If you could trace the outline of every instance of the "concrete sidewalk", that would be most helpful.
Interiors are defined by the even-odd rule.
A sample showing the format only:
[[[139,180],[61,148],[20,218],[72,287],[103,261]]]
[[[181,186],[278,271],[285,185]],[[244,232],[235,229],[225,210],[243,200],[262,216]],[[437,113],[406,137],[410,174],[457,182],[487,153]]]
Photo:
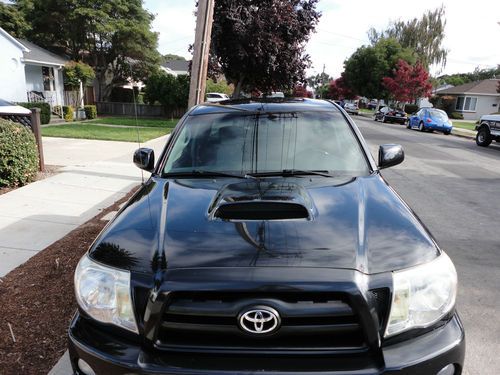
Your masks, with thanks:
[[[135,186],[141,183],[141,171],[132,162],[133,151],[139,147],[136,143],[52,138],[43,138],[45,164],[62,166],[59,173],[43,180],[38,181],[0,196],[0,278],[37,253],[64,236],[128,193]],[[155,154],[159,155],[168,137],[168,135],[145,143],[144,146],[155,149]],[[149,177],[149,173],[144,173],[145,178]]]

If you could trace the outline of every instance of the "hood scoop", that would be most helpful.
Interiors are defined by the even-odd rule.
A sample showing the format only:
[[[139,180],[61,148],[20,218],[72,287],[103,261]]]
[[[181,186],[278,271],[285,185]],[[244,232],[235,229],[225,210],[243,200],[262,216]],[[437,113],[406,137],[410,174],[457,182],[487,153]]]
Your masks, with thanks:
[[[281,179],[270,181],[266,179],[265,181],[259,180],[247,181],[224,186],[215,196],[208,213],[210,218],[215,220],[236,221],[286,220],[312,220],[316,211],[311,198],[306,189],[301,185]]]

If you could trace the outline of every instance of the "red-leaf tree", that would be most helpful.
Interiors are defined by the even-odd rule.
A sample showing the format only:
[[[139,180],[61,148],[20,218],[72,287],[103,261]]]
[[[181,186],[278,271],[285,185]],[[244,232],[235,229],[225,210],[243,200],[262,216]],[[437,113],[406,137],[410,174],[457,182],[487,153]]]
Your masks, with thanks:
[[[293,93],[292,92],[293,97],[302,98],[306,97],[308,98],[312,98],[312,92],[308,91],[305,84],[298,84],[294,86]]]
[[[331,81],[330,82],[328,90],[328,97],[332,99],[336,99],[340,100],[345,99],[355,99],[356,96],[354,92],[346,83],[345,79],[342,74],[341,77]]]
[[[430,96],[432,91],[432,85],[429,80],[429,74],[425,69],[421,63],[417,62],[415,65],[411,65],[407,62],[401,59],[400,59],[394,72],[394,77],[383,77],[382,82],[385,87],[391,94],[395,100],[403,102],[415,102],[419,98]]]

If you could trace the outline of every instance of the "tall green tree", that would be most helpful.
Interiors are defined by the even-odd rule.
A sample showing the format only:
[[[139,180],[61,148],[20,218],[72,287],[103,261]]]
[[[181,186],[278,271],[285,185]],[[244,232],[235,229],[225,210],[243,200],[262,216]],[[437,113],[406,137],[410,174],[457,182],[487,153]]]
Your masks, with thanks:
[[[411,64],[415,63],[415,57],[412,50],[408,48],[403,48],[396,39],[392,38],[380,39],[374,46],[363,46],[357,49],[344,63],[344,72],[341,76],[345,79],[344,85],[352,90],[355,94],[371,98],[389,98],[389,93],[382,82],[383,77],[392,77],[397,64],[400,59],[405,61]]]
[[[0,26],[11,35],[18,38],[23,38],[30,29],[29,25],[26,21],[22,12],[20,12],[16,4],[7,4],[0,1]]]
[[[32,27],[28,34],[32,41],[52,51],[66,54],[76,61],[82,60],[94,68],[98,82],[98,100],[106,100],[114,87],[124,84],[130,79],[137,80],[145,80],[152,73],[159,62],[160,56],[157,50],[157,34],[151,31],[153,16],[143,8],[141,0],[15,0]]]
[[[249,92],[255,89],[265,92],[292,89],[296,83],[305,80],[305,70],[310,64],[310,58],[305,52],[305,45],[316,26],[321,14],[316,10],[317,0],[217,0],[215,2],[211,49],[211,63],[219,68],[229,82],[235,85],[234,97],[238,97],[242,89]]]
[[[420,62],[427,68],[433,64],[441,64],[444,68],[446,61],[448,51],[442,45],[444,39],[446,22],[445,15],[445,8],[442,6],[434,10],[427,11],[420,19],[416,18],[408,21],[399,20],[391,23],[386,30],[378,31],[372,27],[368,32],[368,37],[373,46],[382,38],[394,38],[400,43],[403,48],[412,48],[415,52]]]
[[[174,54],[166,54],[162,56],[162,62],[165,63],[170,62],[168,61],[179,60],[186,61],[186,59],[182,56]]]

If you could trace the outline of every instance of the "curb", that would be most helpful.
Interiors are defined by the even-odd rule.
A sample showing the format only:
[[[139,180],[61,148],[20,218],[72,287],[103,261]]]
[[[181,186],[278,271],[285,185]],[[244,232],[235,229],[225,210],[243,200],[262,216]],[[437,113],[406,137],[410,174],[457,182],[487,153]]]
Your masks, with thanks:
[[[476,133],[465,129],[456,128],[454,127],[451,133],[452,135],[463,138],[471,139],[475,139]]]

